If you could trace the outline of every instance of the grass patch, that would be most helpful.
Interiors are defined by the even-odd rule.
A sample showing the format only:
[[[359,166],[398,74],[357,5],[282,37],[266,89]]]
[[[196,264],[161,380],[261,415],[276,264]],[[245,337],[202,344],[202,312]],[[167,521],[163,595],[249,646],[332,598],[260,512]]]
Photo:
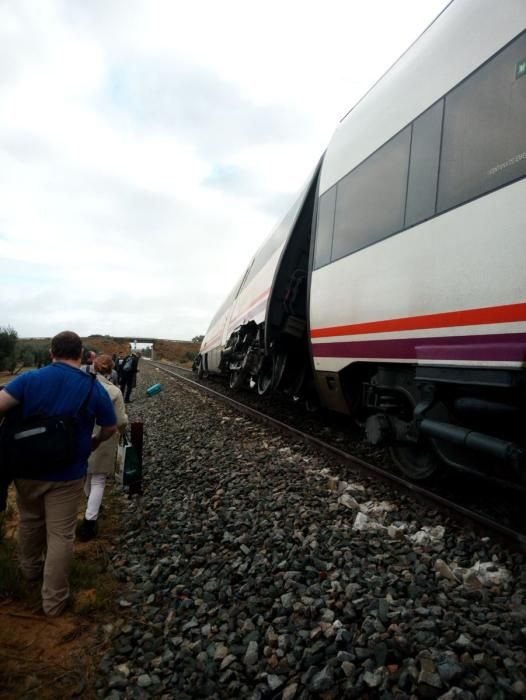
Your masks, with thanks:
[[[120,516],[121,506],[121,497],[117,488],[109,482],[104,495],[104,511],[99,520],[99,536],[87,543],[78,543],[75,553],[69,579],[74,603],[74,613],[93,616],[96,620],[101,616],[107,616],[115,611],[119,584],[113,574],[107,552],[108,546],[122,525]]]
[[[103,548],[94,543],[89,549],[87,556],[77,553],[72,565],[70,576],[70,583],[74,604],[74,612],[80,614],[98,615],[112,612],[115,608],[115,602],[117,594],[118,584],[112,573],[108,569]],[[95,548],[99,549],[97,553],[92,552]]]
[[[13,598],[21,600],[27,598],[27,586],[19,571],[15,552],[16,546],[12,540],[2,540],[0,543],[0,598]]]

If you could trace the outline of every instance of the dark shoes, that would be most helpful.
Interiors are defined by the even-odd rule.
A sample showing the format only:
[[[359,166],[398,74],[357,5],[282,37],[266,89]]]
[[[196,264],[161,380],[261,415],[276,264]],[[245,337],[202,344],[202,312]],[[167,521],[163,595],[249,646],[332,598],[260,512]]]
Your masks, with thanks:
[[[82,523],[78,528],[77,533],[78,539],[83,542],[86,542],[92,539],[97,537],[98,532],[97,521],[95,520],[87,520],[84,518]]]

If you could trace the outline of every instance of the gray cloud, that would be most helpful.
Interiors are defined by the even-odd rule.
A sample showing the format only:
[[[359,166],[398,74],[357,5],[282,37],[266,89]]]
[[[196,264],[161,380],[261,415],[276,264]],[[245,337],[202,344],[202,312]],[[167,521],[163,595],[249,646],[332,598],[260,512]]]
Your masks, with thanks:
[[[132,115],[146,128],[176,129],[180,135],[192,142],[206,160],[220,161],[229,155],[247,146],[262,145],[278,142],[300,141],[308,132],[308,120],[292,106],[276,105],[254,105],[243,97],[234,86],[220,79],[210,71],[172,57],[164,63],[139,61],[131,56],[121,58],[121,66],[110,73],[108,85],[108,96],[114,105]]]
[[[256,11],[240,1],[225,9],[212,2],[192,7],[167,1],[47,0],[41,4],[26,0],[0,2],[0,201],[0,265],[3,269],[0,318],[23,334],[47,336],[68,326],[86,335],[96,332],[186,339],[206,330],[210,319],[262,241],[293,202],[292,190],[301,184],[303,167],[312,167],[341,114],[332,111],[349,87],[350,67],[359,65],[365,82],[369,62],[389,56],[400,32],[378,21],[378,34],[358,40],[365,26],[362,11],[382,17],[398,14],[403,31],[416,34],[445,0],[403,0],[404,12],[385,0],[372,10],[330,0],[328,7],[302,5],[302,31],[298,33],[298,15],[291,6],[275,4]],[[334,25],[335,10],[353,21]]]

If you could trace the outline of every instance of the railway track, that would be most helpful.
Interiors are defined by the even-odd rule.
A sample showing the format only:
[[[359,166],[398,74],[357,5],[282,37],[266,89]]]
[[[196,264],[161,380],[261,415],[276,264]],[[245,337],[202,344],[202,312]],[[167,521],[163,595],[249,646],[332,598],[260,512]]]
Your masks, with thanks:
[[[398,475],[287,423],[231,397],[227,394],[216,390],[204,383],[193,379],[191,370],[160,362],[152,361],[152,365],[169,375],[223,402],[256,421],[270,426],[281,433],[287,435],[312,447],[346,469],[354,470],[368,477],[379,478],[394,487],[399,493],[409,495],[416,500],[439,511],[456,522],[483,537],[488,536],[510,549],[526,553],[526,532],[503,524],[493,517],[466,506],[444,495],[407,480]]]

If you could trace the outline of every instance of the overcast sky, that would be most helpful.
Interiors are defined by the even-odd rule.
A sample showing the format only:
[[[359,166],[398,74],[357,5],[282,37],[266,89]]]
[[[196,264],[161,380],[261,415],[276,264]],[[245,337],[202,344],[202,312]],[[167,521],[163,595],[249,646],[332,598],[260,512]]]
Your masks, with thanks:
[[[244,1],[80,0],[0,0],[0,326],[12,325],[21,337],[48,336],[67,328],[85,335],[96,333],[185,339],[206,332],[210,319],[267,234],[288,209],[328,143],[338,121],[448,3],[444,0],[404,0]]]

